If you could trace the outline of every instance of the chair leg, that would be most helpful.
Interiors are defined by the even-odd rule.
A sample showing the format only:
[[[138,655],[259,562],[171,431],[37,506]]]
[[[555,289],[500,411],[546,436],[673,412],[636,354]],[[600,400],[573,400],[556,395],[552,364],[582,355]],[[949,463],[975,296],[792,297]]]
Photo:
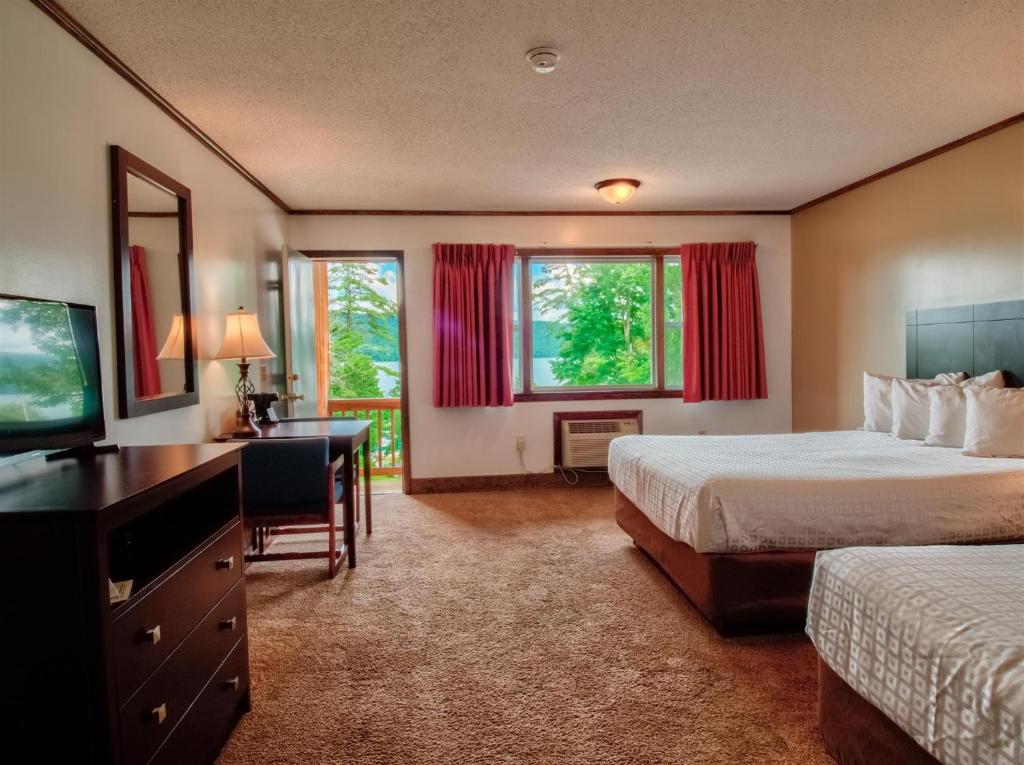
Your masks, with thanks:
[[[328,569],[329,579],[335,578],[337,571],[338,560],[337,555],[337,537],[333,515],[333,513],[329,516],[328,543],[328,561],[329,559]]]
[[[359,521],[359,512],[358,510],[360,502],[360,474],[358,456],[357,456],[354,463],[354,478],[353,482],[354,490],[354,502],[356,509],[356,520]]]
[[[372,533],[372,459],[368,451],[368,442],[363,447],[363,463],[365,471],[364,475],[365,489],[365,530],[368,538]]]

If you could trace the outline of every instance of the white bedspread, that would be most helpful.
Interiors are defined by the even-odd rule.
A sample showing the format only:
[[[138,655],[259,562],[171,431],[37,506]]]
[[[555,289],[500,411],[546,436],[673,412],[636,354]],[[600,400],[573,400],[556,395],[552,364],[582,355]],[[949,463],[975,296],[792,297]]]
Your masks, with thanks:
[[[1024,545],[853,548],[818,553],[810,598],[807,631],[822,658],[854,690],[877,707],[935,757],[948,765],[983,763],[990,765],[1024,765]]]
[[[873,432],[846,431],[841,432],[746,436],[625,436],[613,440],[609,450],[609,473],[616,486],[665,533],[701,552],[736,552],[778,549],[822,549],[861,545],[904,545],[1024,539],[1024,459],[968,458],[955,449],[929,447]]]

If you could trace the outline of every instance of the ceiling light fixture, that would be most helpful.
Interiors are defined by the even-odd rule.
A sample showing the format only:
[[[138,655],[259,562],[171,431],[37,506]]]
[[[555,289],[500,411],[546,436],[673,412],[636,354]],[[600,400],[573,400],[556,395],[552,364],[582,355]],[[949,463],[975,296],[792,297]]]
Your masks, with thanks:
[[[620,204],[630,199],[642,183],[638,180],[627,178],[616,178],[601,181],[596,183],[595,187],[603,199],[607,202],[613,204]]]

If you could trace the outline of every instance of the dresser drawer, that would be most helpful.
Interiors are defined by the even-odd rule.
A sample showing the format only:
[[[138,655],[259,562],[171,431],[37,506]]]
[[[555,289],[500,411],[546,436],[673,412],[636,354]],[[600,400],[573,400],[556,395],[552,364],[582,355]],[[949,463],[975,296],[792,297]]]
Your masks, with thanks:
[[[165,663],[121,708],[120,723],[123,756],[126,763],[145,763],[169,733],[178,723],[219,666],[246,633],[244,581],[239,581],[187,637]]]
[[[239,717],[249,710],[249,681],[247,641],[244,637],[217,671],[195,703],[152,760],[150,765],[206,765],[213,763],[222,746],[227,740]]]
[[[242,577],[243,551],[240,524],[235,523],[179,569],[158,587],[117,617],[113,625],[112,636],[119,705],[128,699],[218,601]]]

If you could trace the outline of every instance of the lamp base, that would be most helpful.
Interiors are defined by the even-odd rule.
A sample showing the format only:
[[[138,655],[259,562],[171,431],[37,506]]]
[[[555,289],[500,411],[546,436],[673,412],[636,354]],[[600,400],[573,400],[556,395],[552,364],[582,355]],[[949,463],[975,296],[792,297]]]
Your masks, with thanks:
[[[231,435],[236,438],[257,438],[261,437],[261,432],[255,423],[252,412],[236,412],[236,428]]]

